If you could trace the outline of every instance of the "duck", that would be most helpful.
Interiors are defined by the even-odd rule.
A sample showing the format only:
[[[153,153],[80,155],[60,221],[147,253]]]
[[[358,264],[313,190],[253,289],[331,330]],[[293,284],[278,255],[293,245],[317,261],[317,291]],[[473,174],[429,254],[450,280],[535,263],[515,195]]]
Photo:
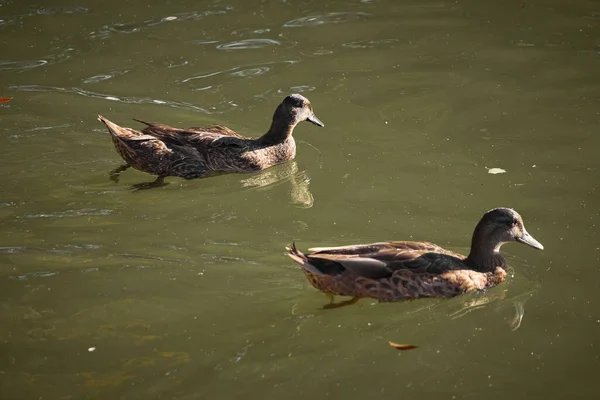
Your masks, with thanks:
[[[426,297],[449,298],[467,293],[485,290],[497,285],[506,279],[506,261],[499,250],[507,242],[518,242],[540,250],[544,249],[543,245],[531,236],[525,228],[522,217],[514,210],[509,208],[495,208],[485,213],[477,225],[472,236],[470,252],[467,257],[429,242],[393,241],[332,247],[309,248],[310,254],[303,254],[293,242],[287,249],[287,255],[299,264],[311,285],[329,296],[332,302],[323,308],[334,308],[356,303],[360,298],[373,298],[385,303]],[[334,295],[351,296],[351,300],[333,304]]]
[[[130,167],[157,176],[157,182],[168,176],[175,176],[187,179],[199,178],[221,173],[244,172],[256,172],[295,158],[296,152],[296,145],[292,134],[297,124],[305,120],[320,127],[325,125],[316,117],[309,99],[299,94],[291,94],[286,97],[275,110],[269,130],[259,138],[245,137],[222,125],[215,125],[207,127],[182,129],[162,124],[133,119],[147,126],[140,131],[119,126],[101,115],[97,118],[107,127],[116,150],[126,163],[110,173],[113,177]]]

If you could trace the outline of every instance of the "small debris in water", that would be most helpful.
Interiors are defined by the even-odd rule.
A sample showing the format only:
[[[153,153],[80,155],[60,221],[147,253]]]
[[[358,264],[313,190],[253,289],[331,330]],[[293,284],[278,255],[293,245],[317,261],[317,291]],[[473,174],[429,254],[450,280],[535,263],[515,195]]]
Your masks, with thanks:
[[[11,97],[7,97],[5,98],[0,98],[0,103],[4,103],[9,101],[13,98]]]
[[[96,348],[94,347],[89,347],[88,350],[88,352],[92,352],[96,350]]]
[[[407,344],[399,344],[392,341],[388,341],[389,345],[397,349],[398,350],[408,350],[417,348],[418,346]]]
[[[490,168],[489,170],[488,168],[488,173],[491,174],[499,174],[506,173],[507,171],[503,169],[499,168]]]

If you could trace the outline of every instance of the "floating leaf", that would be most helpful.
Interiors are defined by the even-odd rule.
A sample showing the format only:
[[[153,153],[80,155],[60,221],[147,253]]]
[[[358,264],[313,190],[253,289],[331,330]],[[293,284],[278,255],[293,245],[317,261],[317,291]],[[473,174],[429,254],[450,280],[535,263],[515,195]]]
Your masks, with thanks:
[[[499,174],[506,173],[507,171],[503,169],[499,168],[490,168],[489,170],[488,168],[488,173],[491,174]]]
[[[12,97],[8,97],[6,98],[0,98],[0,103],[4,103],[9,101],[13,98]]]
[[[417,348],[419,346],[407,344],[399,344],[392,341],[388,341],[389,345],[397,349],[398,350],[409,350]]]

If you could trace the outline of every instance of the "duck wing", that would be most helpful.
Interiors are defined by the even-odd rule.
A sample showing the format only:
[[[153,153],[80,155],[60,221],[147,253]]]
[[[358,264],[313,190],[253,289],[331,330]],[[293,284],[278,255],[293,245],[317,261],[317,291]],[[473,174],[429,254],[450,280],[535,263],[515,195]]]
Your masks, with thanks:
[[[223,146],[246,147],[245,141],[246,139],[227,127],[220,125],[215,125],[203,128],[192,128],[182,129],[158,123],[151,122],[147,122],[137,119],[133,119],[148,126],[141,131],[144,135],[149,135],[161,140],[168,144],[183,146],[204,147],[219,147]]]
[[[312,253],[305,256],[307,260],[315,269],[323,274],[336,275],[348,271],[365,278],[375,279],[390,278],[396,271],[404,269],[416,273],[425,273],[438,274],[456,267],[464,257],[459,254],[448,251],[434,244],[427,242],[417,242],[397,241],[336,247],[325,247],[310,249]]]
[[[197,127],[188,128],[187,131],[192,132],[197,132],[200,134],[204,133],[208,133],[217,135],[224,136],[234,137],[242,139],[247,139],[234,131],[222,125],[212,125],[210,126],[201,128]]]

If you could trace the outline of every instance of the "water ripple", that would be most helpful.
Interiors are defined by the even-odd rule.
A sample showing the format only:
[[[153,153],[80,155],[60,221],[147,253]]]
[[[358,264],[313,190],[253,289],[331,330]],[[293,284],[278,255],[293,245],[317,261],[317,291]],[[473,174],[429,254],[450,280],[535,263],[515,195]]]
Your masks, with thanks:
[[[263,34],[271,32],[270,28],[259,29],[245,28],[240,28],[232,31],[231,34],[233,36],[241,37],[250,35],[255,34]]]
[[[5,247],[0,247],[0,253],[11,254],[15,254],[23,252],[23,251],[25,248],[26,247],[18,246],[3,246]]]
[[[41,271],[39,272],[34,272],[13,276],[9,276],[9,279],[18,280],[27,280],[30,278],[39,278],[50,277],[58,274],[58,272],[46,271]]]
[[[600,21],[600,12],[591,12],[590,14],[585,16],[584,18],[587,19],[591,20]]]
[[[125,34],[129,34],[138,32],[142,29],[137,24],[133,23],[116,23],[111,26],[107,28],[113,32]]]
[[[72,56],[77,54],[80,52],[74,48],[70,47],[60,48],[61,47],[56,47],[49,50],[53,51],[57,51],[56,52],[45,57],[49,59],[49,64],[52,64],[62,62],[72,58]]]
[[[238,78],[244,78],[266,74],[272,70],[275,65],[280,64],[295,64],[299,62],[295,60],[286,60],[282,61],[242,65],[223,70],[204,73],[192,76],[179,81],[177,83],[187,83],[193,81],[217,76],[225,74]],[[193,90],[206,90],[211,88],[214,86],[209,84],[200,88],[196,88]]]
[[[360,12],[333,12],[328,14],[303,17],[289,21],[284,24],[284,28],[311,27],[326,24],[333,24],[358,21],[362,21],[371,16],[371,14]]]
[[[53,129],[62,128],[66,128],[71,126],[71,124],[66,123],[64,124],[59,125],[39,126],[33,128],[27,129],[25,130],[30,132],[37,131],[49,130]]]
[[[228,12],[233,8],[229,7],[225,7],[224,9],[204,11],[194,11],[169,15],[170,16],[149,19],[141,22],[119,23],[115,23],[111,25],[104,25],[96,31],[89,32],[89,34],[92,39],[106,39],[114,33],[121,34],[128,34],[140,32],[141,30],[161,24],[179,22],[189,20],[195,20],[204,18],[208,16],[221,15]]]
[[[232,76],[240,77],[257,76],[262,75],[270,71],[270,67],[266,66],[264,67],[260,67],[250,68],[234,72],[231,73]]]
[[[48,64],[48,60],[23,60],[19,61],[0,61],[0,71],[21,72]]]
[[[92,98],[121,102],[129,104],[157,104],[164,105],[175,108],[182,109],[210,114],[214,112],[194,105],[186,102],[179,102],[156,99],[133,97],[119,97],[111,95],[89,91],[76,87],[57,87],[38,85],[11,85],[9,88],[16,91],[35,92],[49,92],[70,93]]]
[[[15,15],[9,18],[5,19],[0,19],[0,26],[12,23],[16,20],[22,22],[23,19],[30,17],[34,17],[42,15],[44,16],[77,14],[90,13],[90,8],[79,6],[56,6],[54,7],[43,7],[32,9],[28,12],[23,14]],[[2,5],[0,1],[0,6]]]
[[[324,49],[320,49],[315,51],[311,54],[318,56],[326,55],[330,55],[334,53],[333,52],[332,50]]]
[[[87,13],[91,10],[89,8],[80,6],[54,6],[56,7],[39,8],[35,10],[31,13],[27,14],[28,16],[39,15],[46,15],[69,14],[78,14]]]
[[[68,15],[71,14],[81,14],[90,12],[90,8],[79,6],[57,6],[53,7],[43,7],[32,9],[28,12],[24,14],[14,15],[5,19],[6,18],[0,18],[0,27],[10,24],[15,23],[13,22],[18,21],[22,23],[23,19],[30,17],[34,17],[42,15],[47,16],[57,15],[64,14]],[[0,6],[4,3],[0,1]]]
[[[193,40],[195,41],[190,41],[190,43],[198,45],[206,45],[220,43],[216,40]]]
[[[182,61],[181,63],[175,64],[171,63],[166,66],[166,68],[170,69],[172,68],[176,68],[188,65],[189,63],[189,61]]]
[[[313,91],[317,88],[316,87],[307,85],[299,85],[295,86],[291,86],[290,88],[290,91],[300,93],[308,92]],[[287,93],[285,92],[280,89],[277,91],[281,94]]]
[[[44,59],[34,60],[16,60],[0,61],[0,71],[16,72],[19,73],[27,71],[31,69],[61,62],[69,59],[78,52],[73,47],[64,47],[58,46],[50,49],[53,53],[44,56]]]
[[[270,39],[262,39],[246,39],[242,40],[218,45],[216,48],[220,50],[239,50],[256,49],[274,45],[280,45],[281,43],[277,41]]]
[[[92,76],[87,78],[83,80],[83,83],[95,83],[106,80],[114,78],[114,77],[123,75],[129,72],[131,70],[125,69],[127,70],[122,70],[112,71],[102,74]]]
[[[19,218],[28,218],[26,219],[35,218],[64,218],[86,216],[103,216],[111,214],[113,210],[103,209],[81,209],[79,210],[70,210],[53,212],[49,213],[27,214]]]
[[[309,85],[297,85],[284,89],[280,88],[276,89],[269,89],[261,93],[254,95],[255,98],[265,99],[269,97],[275,97],[279,98],[279,97],[287,95],[290,93],[301,93],[313,91],[317,88]]]
[[[103,248],[101,245],[93,244],[67,244],[65,245],[58,245],[53,248],[49,249],[38,249],[29,247],[21,246],[6,246],[0,247],[0,254],[69,254],[73,254],[77,251],[96,250]]]
[[[225,14],[234,8],[230,6],[227,6],[223,9],[211,11],[195,11],[179,13],[173,14],[169,16],[153,20],[147,20],[146,23],[149,26],[155,25],[168,22],[177,21],[196,20],[204,18],[208,16],[219,15]]]
[[[361,41],[353,42],[342,44],[342,47],[352,48],[359,49],[364,49],[377,47],[381,45],[388,44],[396,42],[398,42],[398,39],[380,39],[382,40]]]

